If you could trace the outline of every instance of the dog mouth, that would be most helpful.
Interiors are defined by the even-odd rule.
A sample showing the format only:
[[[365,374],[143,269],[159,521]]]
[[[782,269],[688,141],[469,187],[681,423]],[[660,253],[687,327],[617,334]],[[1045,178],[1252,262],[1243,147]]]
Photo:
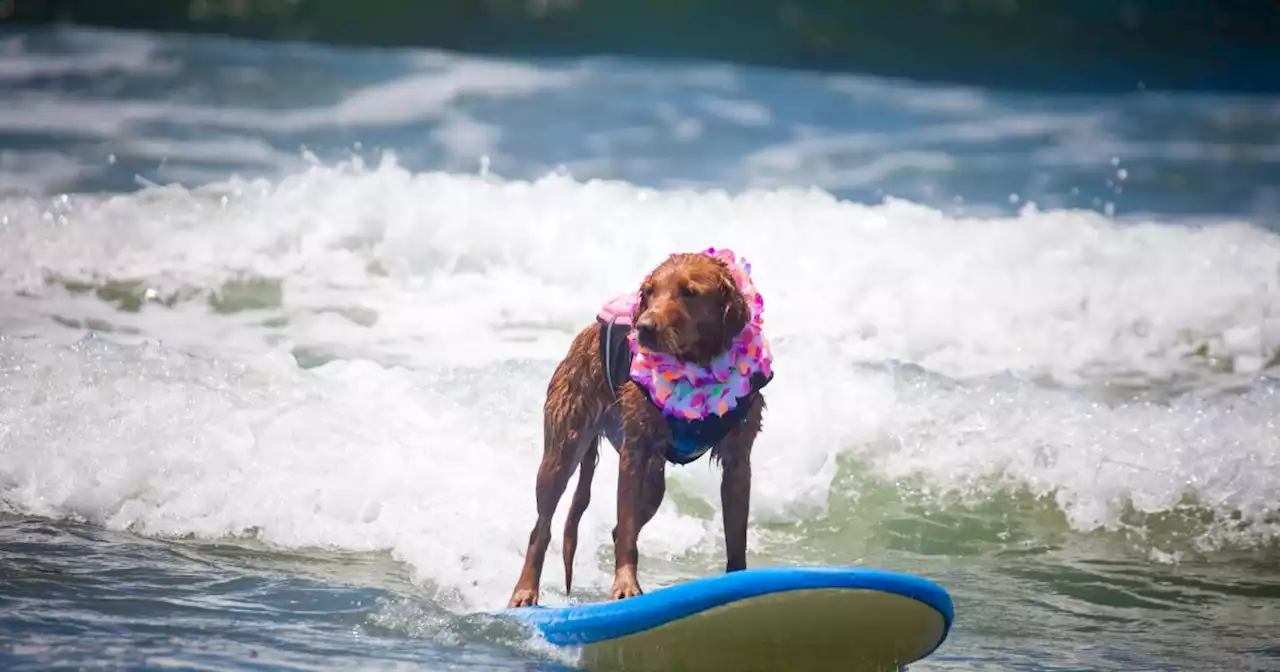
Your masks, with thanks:
[[[671,345],[670,338],[663,338],[664,333],[663,330],[651,328],[637,328],[636,333],[637,341],[639,345],[649,350],[666,354],[674,354],[669,346]]]
[[[670,329],[647,327],[637,327],[636,332],[636,340],[641,347],[654,352],[680,357],[684,348],[682,348]]]
[[[660,350],[657,336],[655,331],[651,330],[640,329],[636,331],[637,342],[643,347],[650,350]]]
[[[637,331],[637,343],[648,351],[670,356],[681,361],[691,362],[698,361],[697,349],[695,345],[686,345],[678,343],[675,338],[664,332],[644,331]]]

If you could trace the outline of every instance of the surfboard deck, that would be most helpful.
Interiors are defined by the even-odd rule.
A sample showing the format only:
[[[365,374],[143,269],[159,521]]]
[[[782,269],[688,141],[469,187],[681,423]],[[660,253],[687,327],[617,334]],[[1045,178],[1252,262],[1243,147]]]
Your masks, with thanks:
[[[575,605],[526,607],[501,611],[534,624],[546,640],[555,645],[582,647],[580,666],[594,670],[895,670],[928,656],[946,640],[955,612],[948,591],[926,579],[908,574],[853,567],[810,566],[757,568],[688,581],[624,600]]]

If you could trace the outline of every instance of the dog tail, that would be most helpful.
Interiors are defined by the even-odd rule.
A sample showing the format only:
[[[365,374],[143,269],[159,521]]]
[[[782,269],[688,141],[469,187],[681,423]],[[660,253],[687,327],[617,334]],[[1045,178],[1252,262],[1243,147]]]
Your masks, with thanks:
[[[581,461],[578,480],[568,513],[566,517],[563,538],[563,552],[566,596],[571,593],[574,556],[576,551],[578,527],[581,519],[589,505],[591,496],[591,486],[598,459],[599,436],[592,440]]]

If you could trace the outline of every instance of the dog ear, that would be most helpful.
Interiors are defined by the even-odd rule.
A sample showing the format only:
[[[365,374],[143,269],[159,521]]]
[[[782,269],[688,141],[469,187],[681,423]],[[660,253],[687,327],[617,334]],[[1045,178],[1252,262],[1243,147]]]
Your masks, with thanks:
[[[630,318],[633,325],[636,321],[648,308],[648,290],[650,286],[650,277],[647,276],[638,289],[636,294],[635,301],[632,307]]]
[[[722,341],[722,349],[726,349],[732,344],[733,340],[746,326],[750,317],[750,312],[746,300],[731,277],[722,283],[721,290],[725,296],[721,327]]]

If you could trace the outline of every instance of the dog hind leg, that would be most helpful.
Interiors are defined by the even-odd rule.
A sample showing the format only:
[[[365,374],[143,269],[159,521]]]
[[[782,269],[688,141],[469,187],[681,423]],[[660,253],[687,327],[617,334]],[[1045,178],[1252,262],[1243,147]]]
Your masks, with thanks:
[[[579,523],[590,503],[592,482],[598,459],[599,436],[597,436],[591,443],[581,461],[577,484],[565,522],[563,540],[563,554],[566,596],[571,594],[573,563],[576,550]]]
[[[544,412],[544,451],[537,475],[536,496],[538,518],[530,535],[521,574],[508,604],[509,608],[537,605],[540,580],[546,553],[551,537],[551,522],[559,502],[575,469],[588,451],[598,440],[598,411],[589,408],[587,404],[570,402],[565,409],[550,401]],[[553,398],[567,398],[566,394]]]

